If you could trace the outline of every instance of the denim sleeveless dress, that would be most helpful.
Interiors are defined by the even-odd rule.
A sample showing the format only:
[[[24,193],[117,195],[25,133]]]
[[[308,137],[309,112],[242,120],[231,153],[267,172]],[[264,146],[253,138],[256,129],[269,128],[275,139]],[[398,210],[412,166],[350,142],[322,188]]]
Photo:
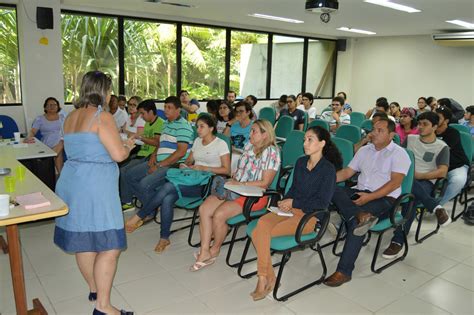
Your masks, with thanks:
[[[64,134],[64,147],[68,157],[56,186],[56,194],[69,206],[69,214],[56,218],[56,224],[54,236],[54,243],[66,252],[98,252],[116,249],[123,249],[127,246],[118,187],[119,171],[117,164],[109,154],[96,133],[90,132]],[[100,106],[93,120],[98,118],[102,110]]]

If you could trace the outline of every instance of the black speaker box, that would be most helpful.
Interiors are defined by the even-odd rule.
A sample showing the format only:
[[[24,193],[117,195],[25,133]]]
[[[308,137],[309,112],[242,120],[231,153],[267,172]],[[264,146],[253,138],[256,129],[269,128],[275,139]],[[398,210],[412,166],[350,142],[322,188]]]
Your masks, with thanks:
[[[36,14],[37,27],[40,29],[52,29],[54,28],[53,21],[53,10],[52,8],[42,7],[37,7]]]
[[[342,51],[342,52],[346,51],[347,40],[345,39],[338,39],[336,45],[337,51]]]

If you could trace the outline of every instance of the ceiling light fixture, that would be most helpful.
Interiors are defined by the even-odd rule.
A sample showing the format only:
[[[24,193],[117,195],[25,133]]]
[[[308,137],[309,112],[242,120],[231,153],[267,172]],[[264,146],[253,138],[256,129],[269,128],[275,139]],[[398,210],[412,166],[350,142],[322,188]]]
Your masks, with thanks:
[[[256,13],[252,14],[248,14],[248,16],[253,17],[265,19],[274,20],[290,23],[301,24],[299,23],[304,23],[304,21],[293,19],[282,17],[275,16],[262,14]]]
[[[471,23],[460,20],[448,20],[447,23],[449,23],[457,25],[470,29],[474,29],[474,23]]]
[[[339,27],[341,28],[337,28],[337,30],[350,32],[363,34],[370,35],[375,35],[376,33],[374,32],[363,30],[351,28],[345,27]]]
[[[408,6],[407,6],[391,2],[387,0],[364,0],[364,2],[368,3],[382,6],[397,10],[406,12],[411,13],[415,13],[420,12],[422,11]]]

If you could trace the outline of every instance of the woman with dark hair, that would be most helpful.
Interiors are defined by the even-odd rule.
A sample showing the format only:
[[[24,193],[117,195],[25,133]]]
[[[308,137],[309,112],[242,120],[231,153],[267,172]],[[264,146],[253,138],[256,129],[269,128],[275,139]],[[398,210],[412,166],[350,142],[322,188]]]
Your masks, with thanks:
[[[118,187],[119,170],[116,162],[125,160],[134,146],[133,137],[123,143],[117,130],[113,116],[103,110],[103,106],[109,102],[112,88],[112,78],[99,71],[92,71],[85,74],[82,80],[79,97],[73,112],[69,114],[64,123],[64,145],[68,157],[56,186],[56,193],[69,206],[69,213],[56,219],[56,225],[54,235],[54,243],[64,251],[75,253],[77,264],[90,289],[89,300],[96,301],[94,315],[109,314],[133,314],[133,312],[120,311],[110,304],[110,296],[118,258],[121,252],[127,245]]]
[[[284,115],[287,115],[294,119],[294,129],[297,130],[303,130],[305,116],[303,111],[299,109],[297,109],[297,100],[295,96],[290,94],[287,98],[287,104],[288,108],[286,109],[281,110],[280,115],[280,117]]]
[[[390,113],[390,115],[394,117],[396,123],[399,123],[401,111],[400,113],[400,106],[398,102],[392,102],[389,107]]]
[[[223,133],[231,138],[232,144],[235,149],[239,150],[243,150],[246,144],[248,143],[250,135],[250,131],[252,123],[253,114],[252,113],[252,108],[250,104],[243,101],[241,101],[236,104],[234,108],[236,121],[231,124],[227,123],[225,129]]]
[[[403,108],[400,114],[400,120],[396,127],[395,132],[399,135],[400,139],[400,143],[403,144],[406,140],[407,136],[411,134],[419,134],[417,127],[416,112],[414,108],[408,107],[410,108]]]
[[[217,114],[218,114],[219,106],[221,102],[220,100],[209,100],[206,105],[207,112],[215,118],[216,118]]]
[[[227,124],[232,125],[232,124],[234,120],[234,114],[232,105],[231,105],[224,101],[222,101],[218,107],[218,111],[216,115],[217,123],[217,133],[224,133],[225,127],[226,129]]]
[[[431,110],[431,111],[435,111],[438,106],[437,99],[435,97],[431,96],[426,99],[427,104],[430,106]]]
[[[428,105],[427,100],[425,97],[419,97],[417,103],[418,108],[417,112],[417,116],[418,115],[422,113],[431,111],[431,109]]]
[[[58,100],[53,97],[48,97],[43,104],[44,114],[37,117],[34,121],[28,136],[25,142],[30,143],[34,143],[34,138],[39,130],[42,136],[41,141],[56,152],[56,156],[54,159],[56,169],[58,174],[61,172],[64,163],[63,152],[64,145],[61,136],[61,130],[65,117],[60,114],[61,108]]]
[[[334,193],[336,182],[336,170],[342,168],[342,159],[339,151],[332,141],[329,132],[323,128],[316,126],[308,129],[305,134],[304,143],[305,156],[298,159],[295,165],[292,184],[289,190],[282,200],[278,202],[279,209],[286,212],[292,213],[292,216],[280,216],[274,213],[269,213],[260,218],[256,227],[252,234],[252,241],[257,253],[257,270],[258,280],[256,288],[251,294],[255,301],[263,299],[268,294],[273,291],[276,279],[272,264],[270,248],[271,238],[277,236],[294,235],[302,217],[306,214],[328,207]],[[303,230],[305,234],[313,231],[317,222],[315,217],[308,221]]]
[[[180,164],[180,168],[189,168],[200,171],[207,171],[219,175],[224,175],[226,176],[230,174],[230,153],[227,143],[223,140],[216,136],[216,123],[214,118],[208,115],[201,115],[196,122],[198,136],[195,140],[190,153],[184,164]],[[155,248],[155,252],[162,253],[170,244],[169,238],[171,233],[170,230],[173,219],[174,207],[175,202],[179,199],[179,194],[174,184],[170,182],[166,182],[159,190],[134,216],[127,220],[125,227],[127,232],[131,233],[144,224],[144,218],[154,213],[155,209],[160,208],[160,217],[161,223],[160,240]],[[189,186],[179,185],[179,189],[182,196],[189,197],[201,196],[203,186]]]

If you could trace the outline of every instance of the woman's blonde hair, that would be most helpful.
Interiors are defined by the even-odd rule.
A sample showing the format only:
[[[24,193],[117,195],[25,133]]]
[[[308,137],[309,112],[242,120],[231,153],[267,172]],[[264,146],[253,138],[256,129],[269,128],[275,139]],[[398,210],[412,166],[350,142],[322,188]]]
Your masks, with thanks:
[[[75,108],[78,108],[90,106],[98,107],[100,105],[105,106],[108,104],[105,104],[108,94],[112,88],[112,81],[110,75],[105,74],[99,71],[91,71],[86,73],[82,79],[79,96],[74,104]]]
[[[276,146],[276,138],[273,126],[272,125],[269,121],[265,120],[257,119],[253,124],[253,125],[257,125],[260,130],[261,134],[266,133],[268,137],[264,138],[263,142],[260,146],[256,147],[255,148],[255,152],[257,157],[260,158],[260,157],[264,150],[270,146]]]

